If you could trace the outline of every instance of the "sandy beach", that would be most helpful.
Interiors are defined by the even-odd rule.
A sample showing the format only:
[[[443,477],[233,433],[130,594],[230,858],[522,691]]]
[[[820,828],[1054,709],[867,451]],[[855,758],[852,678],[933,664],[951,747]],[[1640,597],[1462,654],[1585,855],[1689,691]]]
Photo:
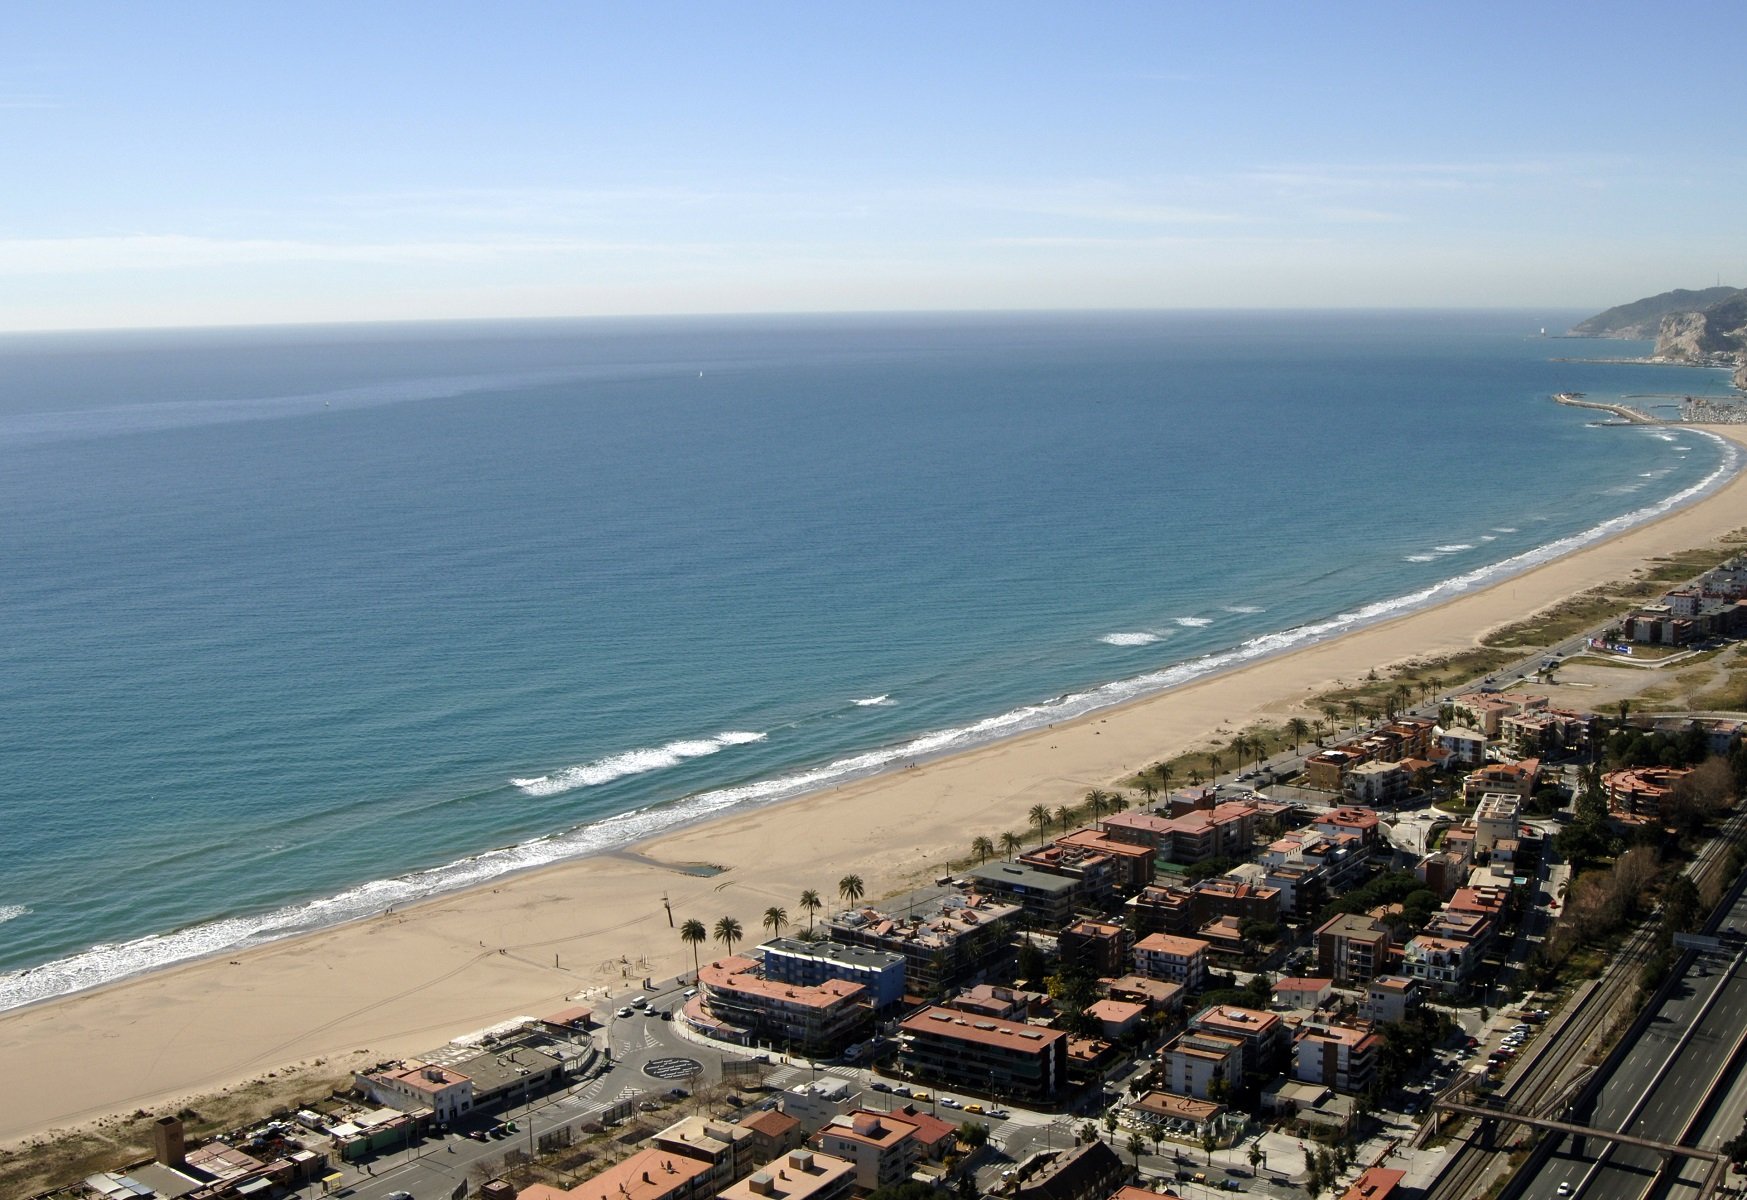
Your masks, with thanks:
[[[1747,524],[1747,472],[1701,501],[1593,547],[1445,604],[1076,721],[838,789],[702,824],[636,847],[636,853],[578,860],[337,929],[185,966],[0,1016],[0,1057],[10,1076],[0,1099],[0,1145],[123,1110],[151,1108],[320,1057],[338,1063],[359,1051],[383,1058],[414,1052],[502,1019],[551,1010],[595,988],[633,988],[643,976],[669,977],[691,968],[691,954],[668,924],[664,894],[678,920],[736,917],[755,942],[765,908],[782,904],[798,924],[806,919],[796,900],[809,887],[832,903],[840,876],[859,873],[872,899],[938,873],[939,864],[966,855],[974,835],[1026,830],[1032,804],[1062,805],[1215,733],[1287,711],[1312,693],[1389,663],[1468,648],[1483,633],[1597,584],[1623,579],[1648,558],[1709,542]],[[664,864],[718,863],[725,871],[705,878]],[[1739,428],[1718,427],[1713,432],[1747,445]]]

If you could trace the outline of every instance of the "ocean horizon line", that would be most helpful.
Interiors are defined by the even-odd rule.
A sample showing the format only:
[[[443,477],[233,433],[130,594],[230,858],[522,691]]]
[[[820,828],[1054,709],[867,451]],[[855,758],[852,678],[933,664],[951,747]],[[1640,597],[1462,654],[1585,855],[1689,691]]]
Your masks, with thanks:
[[[134,325],[0,328],[0,343],[11,338],[109,336],[124,338],[182,334],[307,333],[328,336],[352,331],[376,331],[402,334],[424,328],[449,330],[458,326],[500,327],[546,325],[789,321],[793,322],[933,318],[974,318],[1007,319],[1031,317],[1091,318],[1169,316],[1310,316],[1325,314],[1331,317],[1443,314],[1489,316],[1542,314],[1536,320],[1584,316],[1597,306],[1569,303],[1545,305],[1413,305],[1377,303],[1365,305],[1304,307],[1269,305],[1233,305],[1150,307],[885,308],[809,310],[764,309],[684,312],[624,312],[397,317]],[[1523,335],[1555,341],[1569,336],[1567,330],[1542,334]],[[1573,335],[1576,340],[1613,340],[1589,335]]]

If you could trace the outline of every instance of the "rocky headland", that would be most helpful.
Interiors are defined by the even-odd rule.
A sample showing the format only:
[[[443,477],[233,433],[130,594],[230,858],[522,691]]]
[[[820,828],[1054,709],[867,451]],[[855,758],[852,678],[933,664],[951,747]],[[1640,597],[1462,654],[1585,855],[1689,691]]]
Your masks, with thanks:
[[[1732,383],[1739,389],[1747,390],[1747,290],[1725,287],[1697,290],[1678,289],[1611,308],[1578,324],[1570,332],[1577,336],[1641,339],[1654,337],[1653,359],[1657,361],[1733,367]]]

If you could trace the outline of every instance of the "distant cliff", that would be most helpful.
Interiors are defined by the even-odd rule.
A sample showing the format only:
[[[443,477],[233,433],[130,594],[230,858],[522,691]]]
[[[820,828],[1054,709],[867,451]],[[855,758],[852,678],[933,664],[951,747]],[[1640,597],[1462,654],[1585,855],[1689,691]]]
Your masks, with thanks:
[[[1698,311],[1673,313],[1663,317],[1657,333],[1654,355],[1681,361],[1714,361],[1721,357],[1737,357],[1747,350],[1747,291],[1738,291]]]
[[[1747,391],[1747,290],[1722,287],[1695,291],[1678,289],[1607,310],[1573,327],[1572,334],[1637,339],[1655,337],[1654,357],[1669,361],[1734,366],[1732,385]]]
[[[1698,290],[1677,289],[1611,308],[1580,323],[1571,330],[1572,335],[1634,339],[1647,339],[1659,336],[1662,320],[1669,315],[1699,312],[1739,294],[1738,290],[1727,286]]]

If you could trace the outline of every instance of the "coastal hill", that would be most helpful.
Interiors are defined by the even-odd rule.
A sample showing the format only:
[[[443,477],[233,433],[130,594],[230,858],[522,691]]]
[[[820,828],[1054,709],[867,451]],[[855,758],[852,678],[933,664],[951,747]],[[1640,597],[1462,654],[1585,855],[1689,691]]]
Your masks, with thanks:
[[[1718,287],[1696,291],[1678,289],[1606,310],[1572,328],[1573,335],[1626,338],[1655,338],[1654,358],[1670,361],[1734,366],[1733,385],[1747,391],[1747,290]]]
[[[1611,308],[1587,319],[1572,328],[1572,335],[1629,339],[1647,339],[1657,336],[1664,317],[1674,314],[1696,313],[1740,293],[1733,287],[1715,287],[1700,290],[1676,289]]]

